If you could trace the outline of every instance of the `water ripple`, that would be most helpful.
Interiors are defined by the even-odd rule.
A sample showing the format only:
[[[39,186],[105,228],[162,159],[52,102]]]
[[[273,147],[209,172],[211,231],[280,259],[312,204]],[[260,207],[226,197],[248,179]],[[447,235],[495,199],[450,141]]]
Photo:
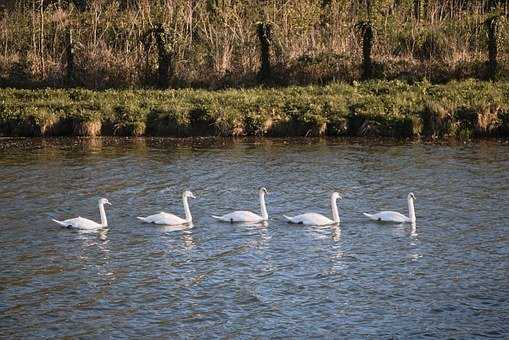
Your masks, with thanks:
[[[506,204],[509,191],[508,145],[487,142],[453,145],[368,141],[314,140],[232,140],[105,139],[0,140],[0,269],[0,325],[3,337],[186,337],[407,338],[437,337],[441,338],[508,337],[509,254]],[[209,215],[242,208],[259,212],[256,190],[261,186],[267,187],[270,219],[267,225],[235,225],[218,223]],[[329,194],[337,189],[344,197],[339,203],[342,225],[324,228],[288,225],[280,215],[314,211],[330,215]],[[135,216],[165,211],[183,215],[181,192],[190,188],[198,197],[190,203],[195,224],[182,228],[138,224]],[[58,228],[48,220],[79,215],[98,220],[96,200],[105,195],[114,205],[107,208],[110,228],[88,233]],[[410,190],[416,194],[417,226],[376,224],[366,220],[361,213],[388,208],[406,212],[406,195]]]

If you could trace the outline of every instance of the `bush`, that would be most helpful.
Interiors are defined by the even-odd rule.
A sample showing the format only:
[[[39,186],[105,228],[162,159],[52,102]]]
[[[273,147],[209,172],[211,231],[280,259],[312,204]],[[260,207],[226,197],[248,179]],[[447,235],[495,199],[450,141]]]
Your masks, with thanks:
[[[414,57],[422,61],[428,61],[432,59],[441,60],[445,59],[446,57],[450,55],[450,50],[447,45],[447,40],[441,32],[432,30],[425,30],[422,34],[414,51]]]

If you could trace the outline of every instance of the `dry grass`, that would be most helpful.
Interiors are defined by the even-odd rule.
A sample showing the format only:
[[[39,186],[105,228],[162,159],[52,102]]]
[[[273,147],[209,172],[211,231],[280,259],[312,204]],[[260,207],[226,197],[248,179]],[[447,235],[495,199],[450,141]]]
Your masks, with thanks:
[[[266,21],[272,25],[272,62],[274,69],[274,83],[279,85],[321,83],[340,80],[351,81],[360,79],[361,39],[353,24],[368,17],[363,1],[330,0],[260,1],[206,0],[148,0],[142,1],[90,0],[87,7],[81,9],[62,1],[44,1],[42,9],[38,0],[15,2],[0,13],[0,85],[23,87],[59,86],[70,85],[98,89],[106,88],[152,86],[156,84],[157,50],[153,40],[147,42],[146,33],[160,22],[166,31],[166,47],[174,56],[175,73],[171,83],[172,87],[197,86],[212,88],[256,85],[256,73],[259,67],[258,43],[255,31],[255,22]],[[412,1],[384,1],[374,2],[372,17],[375,29],[374,62],[375,78],[420,80],[426,78],[434,82],[473,77],[483,78],[486,71],[483,67],[486,57],[486,34],[483,22],[488,14],[484,1],[466,2],[462,8],[457,0],[431,1],[419,21],[412,17]],[[509,43],[508,2],[500,2],[499,43],[500,78],[508,78]],[[72,28],[75,45],[75,80],[71,85],[65,82],[67,31]]]

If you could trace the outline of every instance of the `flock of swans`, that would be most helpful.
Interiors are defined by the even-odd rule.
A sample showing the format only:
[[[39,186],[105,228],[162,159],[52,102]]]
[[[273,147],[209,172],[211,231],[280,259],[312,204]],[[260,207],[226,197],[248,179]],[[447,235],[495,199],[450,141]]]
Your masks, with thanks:
[[[289,223],[318,226],[340,224],[340,219],[337,204],[337,200],[342,198],[337,192],[333,192],[331,196],[332,219],[317,213],[306,213],[298,215],[292,217],[283,215]],[[262,223],[268,221],[269,218],[265,201],[265,195],[269,192],[264,188],[259,188],[259,198],[261,210],[261,215],[248,211],[236,211],[220,216],[212,215],[213,218],[223,222],[232,223],[242,222],[243,223]],[[136,217],[140,220],[146,223],[151,223],[163,225],[174,226],[183,225],[192,223],[192,217],[189,206],[188,198],[196,198],[192,192],[188,191],[184,191],[182,195],[185,217],[183,218],[170,213],[162,212],[145,217]],[[413,193],[409,193],[407,197],[409,216],[393,211],[383,211],[373,214],[364,213],[365,216],[372,220],[382,222],[411,223],[415,226],[416,219],[414,207],[414,203],[415,197]],[[88,219],[80,217],[60,221],[52,218],[52,220],[58,224],[65,227],[81,229],[97,229],[107,227],[108,225],[104,206],[112,204],[106,199],[102,197],[99,201],[99,207],[101,224]]]

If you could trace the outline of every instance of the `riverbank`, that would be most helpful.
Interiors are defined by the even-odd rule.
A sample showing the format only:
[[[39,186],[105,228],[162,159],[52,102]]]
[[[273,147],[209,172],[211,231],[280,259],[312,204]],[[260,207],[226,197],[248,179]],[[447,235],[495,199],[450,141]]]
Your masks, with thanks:
[[[35,90],[0,89],[0,136],[171,136],[175,137],[198,136],[370,136],[405,138],[423,137],[434,138],[509,137],[509,82],[484,82],[468,80],[440,85],[433,85],[427,82],[411,84],[399,81],[374,81],[350,85],[341,83],[324,86],[311,86],[276,88],[237,89],[218,91],[184,89],[160,91],[156,90],[118,90],[96,91],[77,89],[57,89]]]

